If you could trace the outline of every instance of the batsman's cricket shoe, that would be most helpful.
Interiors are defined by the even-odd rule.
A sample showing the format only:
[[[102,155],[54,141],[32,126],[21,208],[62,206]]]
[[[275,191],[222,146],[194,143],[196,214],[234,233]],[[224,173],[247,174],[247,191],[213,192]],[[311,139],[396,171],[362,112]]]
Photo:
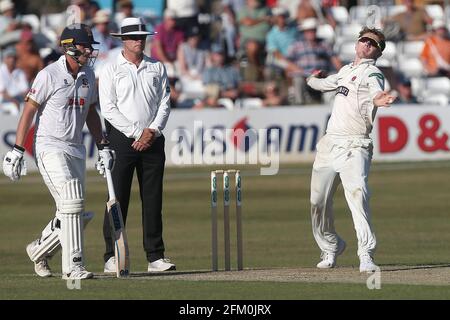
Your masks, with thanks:
[[[110,257],[106,263],[105,262],[104,269],[104,273],[116,273],[115,257]]]
[[[338,248],[336,253],[332,253],[322,252],[321,257],[322,261],[317,264],[317,268],[321,269],[325,269],[334,268],[336,265],[337,256],[341,255],[344,251],[346,247],[346,242],[339,238],[338,243]]]
[[[93,273],[86,270],[85,267],[81,266],[75,266],[71,272],[70,274],[63,274],[62,279],[65,280],[80,280],[93,278]]]
[[[51,270],[48,264],[47,259],[43,259],[39,261],[35,262],[31,260],[34,253],[38,248],[39,246],[39,239],[37,239],[27,245],[26,250],[27,253],[30,259],[34,264],[34,269],[37,275],[41,277],[51,277],[52,275]]]
[[[368,254],[364,254],[359,257],[360,259],[360,272],[368,272],[368,273],[377,271],[380,268],[373,262],[373,258]]]
[[[176,268],[175,264],[171,263],[169,259],[163,258],[160,259],[155,261],[148,264],[148,272],[160,272],[172,270],[176,270]]]

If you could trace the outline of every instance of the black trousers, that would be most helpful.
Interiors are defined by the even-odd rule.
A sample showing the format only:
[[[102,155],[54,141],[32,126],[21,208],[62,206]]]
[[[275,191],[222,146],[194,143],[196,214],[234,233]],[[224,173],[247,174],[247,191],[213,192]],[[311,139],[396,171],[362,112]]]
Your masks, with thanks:
[[[164,257],[164,245],[162,235],[163,228],[162,221],[162,208],[163,180],[165,161],[165,153],[164,149],[165,139],[163,135],[156,139],[150,148],[142,152],[135,151],[131,146],[134,140],[127,137],[108,123],[106,127],[111,148],[116,151],[116,160],[112,175],[117,200],[119,201],[122,211],[124,224],[126,224],[132,182],[135,169],[136,169],[142,206],[143,245],[149,263]],[[105,262],[114,255],[114,251],[109,220],[106,208],[105,209],[103,232],[106,248],[104,256]]]

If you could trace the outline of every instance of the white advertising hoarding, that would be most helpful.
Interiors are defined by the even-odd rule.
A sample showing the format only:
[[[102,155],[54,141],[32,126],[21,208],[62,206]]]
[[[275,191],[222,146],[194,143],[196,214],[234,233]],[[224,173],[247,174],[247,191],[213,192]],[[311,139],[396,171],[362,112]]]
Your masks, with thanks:
[[[330,108],[322,106],[310,107],[282,107],[252,110],[173,110],[164,133],[166,140],[166,157],[168,166],[185,165],[226,164],[261,164],[266,167],[277,157],[281,163],[292,162],[311,162],[314,158],[316,143],[324,133],[330,113]],[[450,108],[415,105],[395,105],[390,108],[379,108],[372,133],[374,144],[374,161],[406,161],[450,159],[449,137],[450,127]],[[14,144],[18,117],[0,115],[0,153],[2,157]],[[84,142],[88,153],[87,168],[93,168],[97,156],[95,143],[85,127]],[[26,144],[28,167],[32,170],[36,168],[32,157],[33,127],[28,136]]]

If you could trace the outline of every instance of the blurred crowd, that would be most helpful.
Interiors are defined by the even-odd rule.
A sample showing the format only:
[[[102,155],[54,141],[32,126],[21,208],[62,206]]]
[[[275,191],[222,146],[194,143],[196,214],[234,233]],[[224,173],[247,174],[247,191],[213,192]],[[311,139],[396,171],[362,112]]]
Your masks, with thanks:
[[[385,32],[388,41],[384,55],[379,60],[379,66],[387,77],[386,87],[398,96],[397,103],[412,103],[425,102],[448,105],[450,90],[442,93],[439,99],[433,94],[430,101],[431,83],[440,90],[450,86],[450,42],[448,26],[450,9],[440,5],[435,6],[415,5],[413,0],[393,1],[377,1],[378,8],[370,7],[371,1],[307,0],[217,0],[213,1],[191,0],[167,0],[161,16],[149,15],[134,9],[133,0],[120,0],[114,13],[109,9],[102,9],[96,1],[74,0],[68,2],[67,10],[59,14],[43,14],[39,17],[31,14],[17,14],[12,0],[0,0],[0,45],[2,64],[0,68],[0,111],[13,114],[19,114],[26,93],[39,70],[58,59],[61,54],[57,37],[74,16],[92,27],[95,40],[100,42],[95,69],[97,77],[105,64],[114,59],[121,52],[121,42],[109,34],[116,31],[124,17],[141,16],[157,34],[148,38],[146,54],[164,63],[171,83],[171,102],[173,108],[256,108],[289,105],[304,105],[328,103],[333,99],[333,94],[322,94],[306,87],[305,80],[316,68],[330,74],[335,73],[344,64],[351,62],[357,34],[364,24],[371,23]]]

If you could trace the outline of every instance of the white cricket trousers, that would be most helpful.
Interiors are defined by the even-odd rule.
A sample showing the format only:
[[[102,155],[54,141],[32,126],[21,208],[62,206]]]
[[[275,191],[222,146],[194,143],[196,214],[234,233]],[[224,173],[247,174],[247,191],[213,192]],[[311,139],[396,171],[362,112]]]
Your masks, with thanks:
[[[313,235],[321,251],[328,253],[337,253],[339,237],[335,230],[333,212],[333,196],[340,182],[342,182],[346,200],[351,211],[358,242],[358,256],[365,254],[373,255],[376,245],[376,239],[372,229],[370,219],[368,177],[372,155],[372,139],[363,136],[347,137],[324,135],[317,145],[317,152],[313,166],[311,182],[311,211]]]
[[[86,160],[74,157],[64,152],[44,152],[38,153],[37,160],[38,167],[44,181],[55,201],[56,207],[56,216],[60,223],[60,231],[59,235],[62,251],[62,269],[63,273],[69,274],[75,265],[84,265],[83,250],[83,234],[81,216],[84,204],[85,161]],[[49,232],[50,226],[54,226],[54,219],[52,219],[42,233],[43,236]]]

